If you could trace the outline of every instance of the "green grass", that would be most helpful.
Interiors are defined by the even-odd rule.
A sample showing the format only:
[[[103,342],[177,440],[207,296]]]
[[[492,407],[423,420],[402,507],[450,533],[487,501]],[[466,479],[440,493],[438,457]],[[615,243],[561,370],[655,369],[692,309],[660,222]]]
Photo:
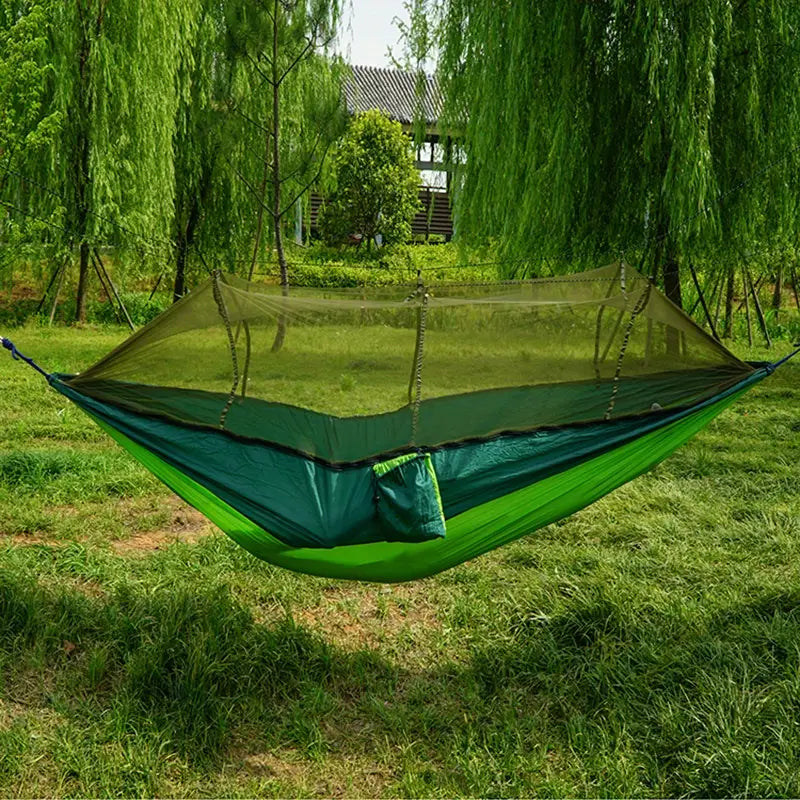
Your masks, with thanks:
[[[187,510],[26,366],[0,359],[0,796],[798,796],[800,789],[800,368],[792,364],[764,382],[663,465],[572,518],[435,578],[391,588],[295,576],[258,562]],[[17,344],[51,370],[72,371],[86,366],[124,337],[124,331],[27,327],[14,333]]]

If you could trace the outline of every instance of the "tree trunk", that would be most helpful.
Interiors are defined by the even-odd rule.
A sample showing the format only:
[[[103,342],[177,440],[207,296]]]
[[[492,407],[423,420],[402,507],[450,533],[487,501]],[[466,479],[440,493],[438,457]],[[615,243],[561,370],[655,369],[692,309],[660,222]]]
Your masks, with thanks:
[[[742,268],[742,275],[745,307],[746,315],[748,339],[748,344],[751,348],[753,345],[752,321],[751,319],[749,299],[749,291],[746,271],[744,265]]]
[[[281,224],[281,184],[279,142],[280,121],[279,117],[280,107],[280,90],[278,64],[278,32],[279,26],[280,0],[274,0],[272,21],[273,25],[272,70],[273,113],[272,126],[272,182],[273,194],[272,213],[274,225],[275,244],[280,270],[280,277],[283,297],[288,296],[288,266],[284,251]],[[287,322],[285,313],[281,313],[278,318],[277,329],[271,352],[278,352],[282,347],[285,339]]]
[[[90,205],[88,195],[89,187],[90,140],[88,131],[91,108],[91,100],[89,82],[89,69],[91,44],[88,31],[88,21],[84,18],[79,0],[77,0],[81,24],[81,40],[79,54],[79,77],[77,111],[77,132],[75,170],[76,233],[80,246],[80,262],[77,292],[75,318],[79,322],[85,322],[88,287],[90,246],[87,239]]]
[[[728,270],[726,289],[725,312],[725,321],[723,334],[723,338],[730,339],[733,333],[733,310],[735,286],[735,273],[732,265]]]
[[[667,297],[680,308],[682,308],[682,300],[679,264],[678,260],[670,248],[666,248],[663,270],[665,293]],[[680,331],[672,327],[666,327],[666,347],[668,355],[676,357],[680,354]]]
[[[782,295],[784,275],[783,268],[783,264],[780,264],[777,268],[772,303],[773,308],[776,312],[776,321],[782,304]]]
[[[186,282],[185,275],[190,251],[192,247],[200,218],[201,206],[205,204],[208,183],[203,181],[200,193],[202,200],[195,195],[191,201],[191,206],[185,228],[177,235],[176,273],[173,294],[173,303],[181,299],[186,293]]]
[[[248,280],[252,280],[256,265],[263,228],[263,220],[267,185],[269,172],[270,152],[270,143],[271,135],[268,131],[264,133],[265,140],[264,165],[261,184],[259,190],[257,217],[256,229],[251,263],[248,274]]]
[[[680,308],[682,308],[682,296],[680,278],[680,271],[678,259],[674,254],[667,250],[663,268],[665,293],[668,298]]]
[[[79,322],[86,322],[86,303],[88,291],[89,263],[90,251],[89,242],[85,240],[80,243],[80,258],[79,275],[76,299],[76,310],[75,319]]]
[[[188,252],[188,244],[184,235],[178,238],[176,249],[176,268],[173,295],[173,304],[184,296],[186,288],[185,281],[185,274]]]

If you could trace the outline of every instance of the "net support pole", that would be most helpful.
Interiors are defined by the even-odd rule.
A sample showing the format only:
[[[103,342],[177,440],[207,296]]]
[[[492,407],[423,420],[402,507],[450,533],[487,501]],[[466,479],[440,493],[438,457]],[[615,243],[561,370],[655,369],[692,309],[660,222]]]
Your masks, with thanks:
[[[240,379],[239,366],[235,340],[226,303],[220,285],[222,276],[220,270],[215,270],[212,274],[212,287],[214,299],[217,305],[218,311],[224,323],[225,327],[231,356],[233,376],[232,385],[228,398],[220,414],[219,421],[219,428],[224,429],[227,416],[235,400]]]

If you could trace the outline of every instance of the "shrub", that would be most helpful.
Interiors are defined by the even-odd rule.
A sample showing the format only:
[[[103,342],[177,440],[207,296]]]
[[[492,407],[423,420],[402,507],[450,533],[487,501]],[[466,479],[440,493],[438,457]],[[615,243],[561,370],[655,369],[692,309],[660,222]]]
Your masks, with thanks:
[[[339,145],[333,162],[333,182],[335,187],[320,210],[319,225],[323,239],[330,244],[342,244],[353,235],[369,245],[379,236],[388,244],[408,241],[411,234],[411,222],[419,206],[418,195],[419,177],[415,167],[410,142],[399,123],[390,120],[378,110],[371,110],[354,118]]]

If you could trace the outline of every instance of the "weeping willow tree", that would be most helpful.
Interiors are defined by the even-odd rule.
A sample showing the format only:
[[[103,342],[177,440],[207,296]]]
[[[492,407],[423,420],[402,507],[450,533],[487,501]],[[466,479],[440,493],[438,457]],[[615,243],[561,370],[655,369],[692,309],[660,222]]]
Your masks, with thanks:
[[[47,233],[54,221],[33,219],[23,213],[28,203],[29,187],[18,180],[19,165],[27,159],[41,157],[57,134],[62,120],[60,113],[46,108],[46,86],[51,78],[52,67],[48,58],[48,21],[53,5],[52,0],[0,0],[0,235],[5,246],[0,251],[0,264],[4,276],[11,276],[20,252],[28,240]]]
[[[193,26],[200,0],[68,0],[53,4],[45,24],[48,39],[47,59],[50,69],[43,102],[46,113],[57,114],[62,121],[58,135],[53,137],[45,154],[36,153],[19,161],[22,172],[29,178],[30,207],[39,215],[58,215],[60,236],[66,249],[79,251],[79,264],[76,319],[85,318],[91,251],[93,244],[145,243],[152,250],[156,241],[169,243],[174,180],[172,145],[178,99],[177,83],[179,58]]]
[[[237,257],[246,250],[252,231],[253,204],[246,190],[230,166],[231,158],[255,160],[252,138],[243,140],[237,118],[238,106],[251,90],[230,45],[230,33],[227,23],[228,6],[217,0],[198,0],[198,11],[180,60],[178,85],[182,88],[178,104],[173,146],[175,182],[172,229],[175,242],[173,296],[176,301],[186,292],[188,270],[201,259],[208,265],[211,260],[229,259],[228,269],[235,272]]]
[[[526,262],[507,271],[528,270],[543,257],[554,264],[591,263],[623,254],[661,268],[666,289],[674,301],[681,302],[680,265],[704,258],[734,258],[745,249],[782,244],[797,235],[800,125],[800,7],[794,0],[695,0],[597,0],[591,3],[554,0],[509,0],[501,4],[469,0],[418,0],[411,4],[419,32],[433,14],[440,51],[439,69],[446,94],[446,123],[462,142],[456,206],[460,236],[469,241],[496,237],[505,259]]]
[[[329,145],[344,128],[339,92],[340,62],[326,55],[340,13],[337,1],[264,0],[260,2],[204,0],[205,7],[182,67],[189,91],[181,101],[175,144],[176,182],[175,224],[176,262],[175,298],[185,290],[185,265],[192,250],[227,263],[229,270],[242,265],[248,275],[275,247],[284,285],[288,285],[288,268],[283,237],[303,195],[319,174]]]

